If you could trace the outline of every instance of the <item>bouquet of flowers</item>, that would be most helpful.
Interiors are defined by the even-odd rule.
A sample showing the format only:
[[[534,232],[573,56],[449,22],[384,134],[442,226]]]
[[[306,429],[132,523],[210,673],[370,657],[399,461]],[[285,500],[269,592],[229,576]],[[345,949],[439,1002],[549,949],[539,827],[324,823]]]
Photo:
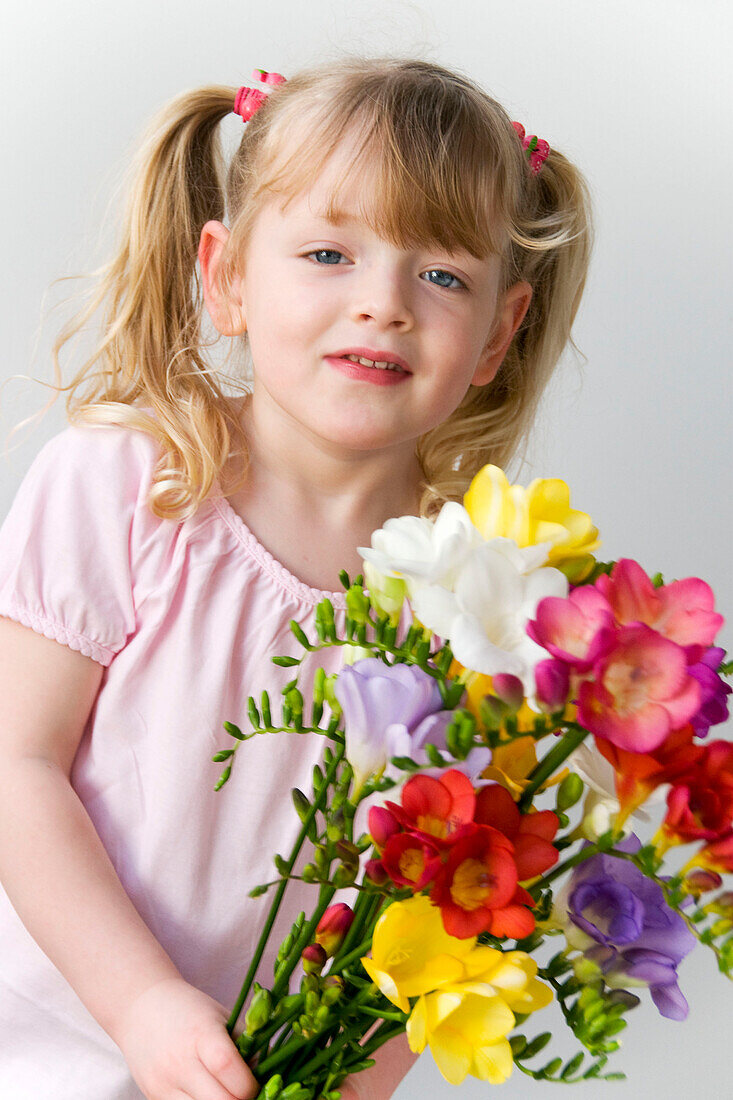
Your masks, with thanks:
[[[334,1100],[345,1078],[367,1067],[379,1046],[405,1030],[413,1052],[428,1047],[445,1079],[458,1085],[468,1074],[499,1084],[516,1068],[537,1080],[621,1079],[604,1068],[644,988],[667,1018],[684,1020],[688,1006],[677,980],[677,966],[698,940],[716,954],[720,970],[729,977],[733,968],[733,895],[722,876],[733,871],[733,743],[707,736],[728,715],[725,652],[713,642],[723,622],[709,585],[696,577],[666,583],[629,559],[606,563],[595,560],[599,534],[588,515],[571,508],[568,486],[559,479],[536,479],[526,488],[509,484],[501,469],[487,465],[474,479],[462,504],[447,502],[434,521],[412,516],[390,519],[361,552],[366,568],[353,582],[342,572],[348,612],[340,632],[329,599],[318,605],[314,640],[293,621],[291,629],[305,652],[343,646],[344,664],[339,674],[315,673],[308,716],[297,675],[285,686],[277,720],[267,692],[249,700],[250,731],[224,723],[235,744],[213,758],[227,763],[217,786],[225,784],[237,753],[251,736],[284,731],[322,735],[327,742],[311,793],[291,792],[302,827],[290,856],[275,856],[276,879],[252,892],[272,895],[269,917],[227,1027],[232,1034],[249,1000],[237,1045],[263,1086],[263,1100]],[[296,877],[314,885],[312,912],[301,912],[280,947],[271,981],[253,981],[288,882]],[[524,1035],[526,1018],[555,999],[581,1048],[569,1061],[537,1059],[552,1034]],[[656,799],[661,823],[652,836],[638,836],[649,819],[641,807]],[[300,658],[274,656],[274,663],[298,669]],[[664,862],[683,845],[685,852],[672,868]],[[296,869],[305,844],[308,862]]]

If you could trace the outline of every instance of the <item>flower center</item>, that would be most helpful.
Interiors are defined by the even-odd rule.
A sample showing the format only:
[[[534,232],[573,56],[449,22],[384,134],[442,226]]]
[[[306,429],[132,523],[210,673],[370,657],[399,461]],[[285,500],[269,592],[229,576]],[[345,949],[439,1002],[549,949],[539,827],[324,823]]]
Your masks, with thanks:
[[[415,848],[408,848],[401,855],[398,863],[400,872],[404,878],[411,882],[417,882],[423,874],[425,866],[425,861],[423,852],[419,849]]]
[[[473,911],[485,904],[494,882],[493,878],[488,872],[485,864],[475,859],[467,859],[457,866],[450,889],[452,900],[463,909]]]

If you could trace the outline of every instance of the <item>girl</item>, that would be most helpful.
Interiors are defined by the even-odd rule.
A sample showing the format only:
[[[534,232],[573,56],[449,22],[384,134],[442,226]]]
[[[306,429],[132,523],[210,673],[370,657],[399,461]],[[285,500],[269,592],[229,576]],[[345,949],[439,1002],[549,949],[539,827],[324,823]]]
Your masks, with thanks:
[[[586,276],[591,236],[587,190],[579,173],[557,149],[528,150],[504,110],[469,80],[423,61],[347,59],[325,70],[304,71],[286,82],[270,73],[256,90],[205,87],[180,96],[154,120],[136,162],[120,248],[88,307],[58,339],[54,353],[104,305],[102,336],[91,358],[67,388],[70,425],[40,450],[0,531],[0,860],[3,961],[0,970],[0,1094],[19,1100],[161,1100],[251,1098],[258,1088],[223,1026],[263,921],[263,903],[247,897],[252,885],[270,880],[273,853],[288,850],[300,824],[288,799],[292,785],[308,789],[321,739],[274,737],[249,741],[228,785],[217,794],[211,754],[227,742],[221,724],[245,716],[247,695],[264,686],[276,695],[290,673],[271,664],[270,655],[291,651],[290,619],[312,633],[316,603],[327,593],[343,616],[338,571],[360,571],[359,547],[393,514],[434,514],[446,499],[460,499],[475,471],[488,462],[506,465],[529,429],[539,396],[566,346]],[[227,396],[205,358],[203,303],[218,332],[248,347],[253,375],[242,396]],[[383,1049],[375,1067],[344,1085],[343,1097],[389,1097],[412,1061],[403,1038]],[[217,126],[234,108],[248,122],[222,188]],[[312,896],[292,886],[273,944]]]

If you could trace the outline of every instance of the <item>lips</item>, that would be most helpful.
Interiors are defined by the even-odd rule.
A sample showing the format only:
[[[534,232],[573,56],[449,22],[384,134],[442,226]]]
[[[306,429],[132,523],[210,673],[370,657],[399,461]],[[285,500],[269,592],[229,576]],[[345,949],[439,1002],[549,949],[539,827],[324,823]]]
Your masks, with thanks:
[[[394,364],[401,368],[402,371],[408,374],[412,373],[411,369],[406,361],[394,351],[387,349],[377,349],[365,347],[351,347],[334,352],[329,358],[343,358],[349,355],[358,356],[362,358],[368,359],[373,362],[385,362]]]

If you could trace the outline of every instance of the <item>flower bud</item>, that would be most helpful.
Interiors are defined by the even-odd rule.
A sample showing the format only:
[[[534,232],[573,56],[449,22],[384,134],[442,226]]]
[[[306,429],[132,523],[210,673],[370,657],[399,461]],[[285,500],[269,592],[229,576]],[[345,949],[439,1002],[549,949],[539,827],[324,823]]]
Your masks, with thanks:
[[[280,1074],[276,1074],[270,1077],[259,1095],[262,1100],[274,1100],[281,1095],[283,1084],[283,1079]]]
[[[369,833],[376,847],[381,851],[390,837],[400,831],[400,824],[391,812],[384,807],[372,806],[369,811],[368,820]]]
[[[683,885],[689,894],[696,898],[700,897],[702,893],[712,890],[720,888],[723,881],[721,876],[716,872],[702,869],[698,869],[689,873],[684,880]]]
[[[576,773],[571,773],[563,779],[558,788],[556,804],[558,811],[563,812],[575,805],[583,794],[584,786],[582,779]]]
[[[327,907],[316,928],[315,939],[316,943],[322,946],[329,958],[335,956],[342,944],[345,937],[353,923],[354,913],[350,906],[344,903],[338,903]]]
[[[407,594],[406,584],[402,579],[381,574],[369,561],[364,561],[364,575],[372,606],[379,615],[387,616],[395,626],[399,622],[401,609]]]
[[[328,958],[326,951],[320,943],[314,943],[305,947],[301,955],[302,964],[306,974],[320,974]]]
[[[517,676],[510,674],[500,674],[492,676],[492,690],[499,699],[504,702],[512,713],[517,713],[524,700],[524,690],[522,682]]]
[[[381,860],[379,859],[368,860],[365,866],[365,877],[376,885],[383,885],[388,879],[388,875]]]
[[[536,697],[539,708],[544,712],[552,714],[563,709],[567,701],[570,689],[569,668],[564,662],[550,658],[539,662],[535,669]]]
[[[272,997],[270,991],[255,983],[254,988],[255,992],[251,1003],[246,1013],[244,1023],[245,1031],[248,1035],[252,1035],[268,1023],[272,1014]]]
[[[360,625],[365,625],[368,620],[368,614],[370,607],[369,599],[365,596],[363,588],[359,585],[352,585],[346,592],[345,600],[348,615],[355,622]]]
[[[372,650],[364,646],[345,644],[342,648],[343,665],[354,665],[355,663],[364,659],[372,658],[374,654]]]
[[[488,730],[491,731],[500,729],[508,713],[508,708],[506,704],[495,695],[488,694],[483,697],[479,705],[481,719]]]
[[[705,907],[708,911],[718,914],[725,918],[733,918],[733,891],[728,890],[722,893]]]

